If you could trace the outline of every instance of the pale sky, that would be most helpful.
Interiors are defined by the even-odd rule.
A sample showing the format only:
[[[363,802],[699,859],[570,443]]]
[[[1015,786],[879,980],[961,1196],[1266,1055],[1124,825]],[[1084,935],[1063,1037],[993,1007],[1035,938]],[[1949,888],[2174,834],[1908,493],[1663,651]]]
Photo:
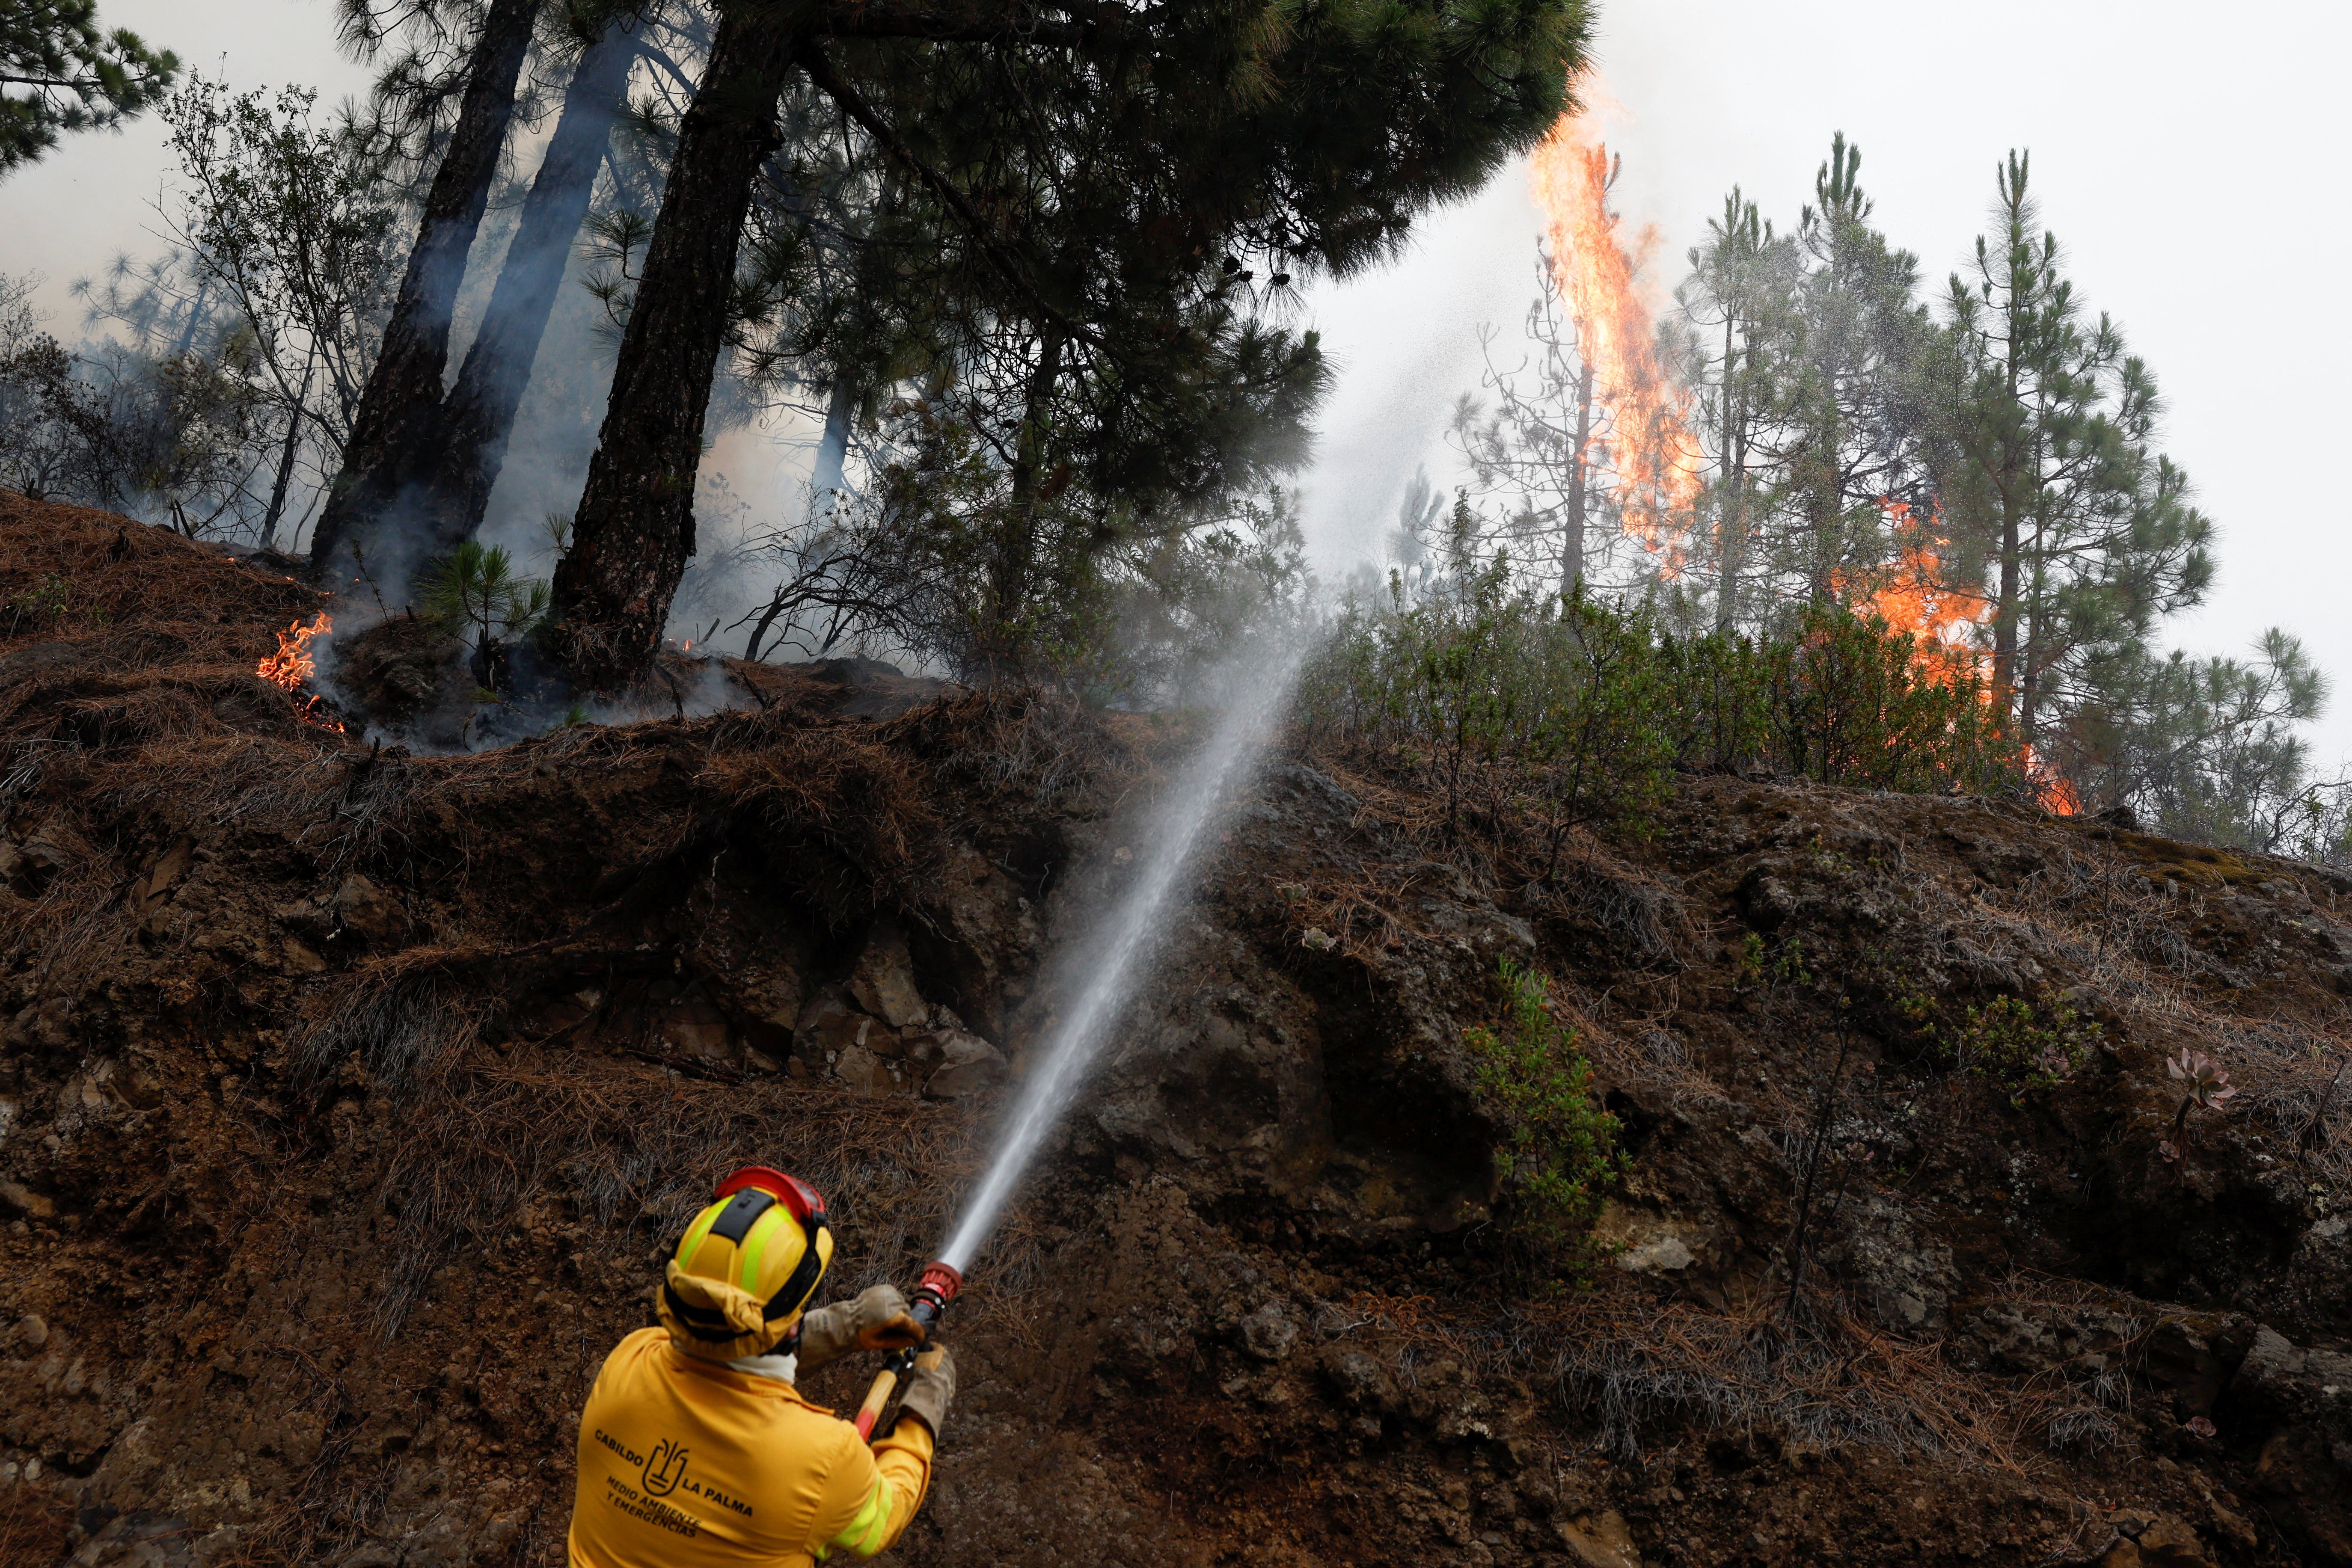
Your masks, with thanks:
[[[2217,530],[2218,584],[2205,609],[2168,623],[2168,641],[2196,653],[2241,653],[2273,623],[2302,637],[2340,692],[2313,739],[2318,767],[2352,754],[2352,613],[2337,603],[2352,558],[2346,493],[2326,480],[2352,410],[2352,316],[2326,306],[2323,285],[2352,250],[2352,209],[2342,200],[2352,154],[2352,101],[2340,82],[2352,29],[2346,6],[2271,0],[2218,10],[2166,0],[1982,0],[1960,9],[1893,0],[1602,0],[1598,63],[1624,114],[1611,129],[1626,164],[1613,196],[1630,225],[1658,224],[1661,295],[1735,183],[1784,228],[1792,224],[1837,130],[1863,148],[1862,182],[1882,226],[1937,287],[1968,259],[2010,147],[2030,148],[2043,220],[2061,238],[2079,298],[2115,317],[2167,394],[2167,448],[2187,469]],[[1381,528],[1418,460],[1444,485],[1458,476],[1441,436],[1448,404],[1477,378],[1476,322],[1515,325],[1533,289],[1534,212],[1516,172],[1465,207],[1436,218],[1410,258],[1385,274],[1319,294],[1313,313],[1342,370],[1308,503],[1310,529],[1328,559],[1370,517]]]
[[[2352,142],[2352,103],[2338,80],[2352,37],[2352,10],[2294,0],[2213,8],[2163,0],[1982,0],[1961,10],[1888,0],[1603,0],[1598,60],[1622,114],[1612,130],[1626,164],[1615,198],[1631,223],[1660,225],[1660,296],[1729,186],[1738,183],[1783,226],[1792,223],[1835,130],[1859,143],[1879,223],[1936,284],[1966,259],[2008,148],[2030,147],[2045,222],[2059,234],[2079,296],[2115,317],[2167,392],[2168,451],[2186,466],[2219,530],[2220,581],[2208,609],[2172,623],[2172,640],[2194,651],[2240,653],[2270,623],[2302,636],[2345,691],[2316,735],[2323,767],[2352,750],[2352,616],[2336,603],[2351,555],[2343,491],[2331,482],[2337,434],[2352,423],[2352,316],[2327,308],[2320,287],[2352,245],[2352,207],[2342,201]],[[1535,216],[1516,169],[1471,203],[1433,216],[1409,256],[1386,272],[1311,295],[1307,313],[1342,370],[1307,491],[1318,556],[1336,565],[1383,528],[1417,461],[1444,486],[1458,477],[1440,434],[1454,395],[1476,384],[1478,323],[1515,327],[1532,292]],[[44,162],[0,183],[0,271],[46,275],[43,300],[66,336],[79,324],[64,287],[121,250],[153,251],[152,201],[167,172],[160,126],[149,119],[119,136],[72,136]],[[100,0],[101,24],[128,26],[239,87],[310,82],[330,99],[364,88],[367,74],[335,53],[330,0]]]

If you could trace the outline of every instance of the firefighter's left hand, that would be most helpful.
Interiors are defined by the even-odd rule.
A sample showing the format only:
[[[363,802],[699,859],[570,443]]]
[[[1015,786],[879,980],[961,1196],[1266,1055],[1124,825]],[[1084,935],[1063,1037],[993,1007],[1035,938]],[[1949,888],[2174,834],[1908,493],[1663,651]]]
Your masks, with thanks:
[[[942,1434],[946,1415],[955,1394],[956,1377],[951,1355],[946,1344],[931,1345],[917,1356],[907,1379],[900,1404],[901,1416],[916,1416],[929,1427],[935,1440]]]
[[[906,1299],[895,1286],[884,1282],[868,1288],[855,1299],[811,1311],[803,1316],[799,1352],[799,1371],[806,1375],[854,1350],[891,1351],[922,1344],[925,1332],[911,1315]]]

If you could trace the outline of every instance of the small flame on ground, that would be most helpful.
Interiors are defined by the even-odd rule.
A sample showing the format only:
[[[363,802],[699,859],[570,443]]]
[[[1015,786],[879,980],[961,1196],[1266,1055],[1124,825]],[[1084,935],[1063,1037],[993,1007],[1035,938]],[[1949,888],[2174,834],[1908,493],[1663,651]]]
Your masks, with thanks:
[[[1580,111],[1563,115],[1532,156],[1533,197],[1545,214],[1552,273],[1575,329],[1579,357],[1593,371],[1593,397],[1608,417],[1591,438],[1587,462],[1613,473],[1622,531],[1650,552],[1664,554],[1661,574],[1678,576],[1686,552],[1682,541],[1702,487],[1703,454],[1691,431],[1691,398],[1658,360],[1654,323],[1636,287],[1637,260],[1619,240],[1617,216],[1607,209],[1610,156],[1595,128]],[[1646,253],[1655,235],[1645,231],[1638,245]]]
[[[257,667],[257,675],[295,695],[298,716],[306,723],[341,735],[346,727],[333,716],[323,699],[315,695],[302,695],[300,689],[314,674],[314,662],[308,649],[317,636],[332,632],[332,622],[328,612],[321,611],[307,627],[298,619],[287,630],[277,633],[278,647],[275,653],[264,657]]]
[[[2073,816],[2081,814],[2082,806],[2079,795],[2073,784],[2038,756],[2034,747],[2028,744],[2023,752],[2023,763],[2027,787],[2035,800],[2045,810],[2055,815]]]

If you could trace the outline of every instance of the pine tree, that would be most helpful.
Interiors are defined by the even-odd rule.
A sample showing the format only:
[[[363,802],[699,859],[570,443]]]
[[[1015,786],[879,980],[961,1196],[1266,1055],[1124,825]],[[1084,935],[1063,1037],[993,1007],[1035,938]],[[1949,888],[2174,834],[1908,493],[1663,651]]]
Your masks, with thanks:
[[[639,49],[627,17],[609,22],[595,33],[601,11],[592,10],[568,19],[591,36],[566,40],[578,50],[558,120],[541,157],[478,329],[436,421],[438,452],[421,481],[426,487],[420,549],[429,557],[445,556],[479,529],[579,232],[592,204],[598,175]]]
[[[709,63],[685,121],[622,348],[608,415],[556,583],[563,654],[576,674],[594,685],[625,680],[652,651],[693,540],[692,490],[713,370],[725,340],[740,233],[757,170],[779,142],[774,107],[792,78],[805,75],[953,225],[955,247],[1028,322],[1026,403],[1040,407],[1061,388],[1066,359],[1080,349],[1115,367],[1126,348],[1088,317],[1105,294],[1188,293],[1202,264],[1249,272],[1237,252],[1270,258],[1269,274],[1315,264],[1341,270],[1380,256],[1427,201],[1464,193],[1557,114],[1583,40],[1584,11],[1571,0],[1516,0],[1465,12],[1428,0],[1369,0],[1298,16],[1244,0],[1140,16],[1094,5],[915,9],[856,3],[781,7],[748,0],[724,10]],[[1121,192],[1116,205],[1047,206],[1055,235],[1013,228],[971,193],[1025,188],[1033,210],[1070,171],[1087,171],[1089,190]],[[1014,522],[1000,540],[1008,580],[1024,548],[1018,518],[1055,475],[1035,434],[1013,442]],[[1147,434],[1156,414],[1143,376],[1107,373],[1087,384]],[[1112,275],[1074,277],[1064,268],[1089,256],[1111,262]],[[1103,447],[1105,476],[1139,449]],[[975,107],[969,83],[990,85],[988,104]]]
[[[1869,224],[1873,204],[1859,185],[1860,152],[1839,133],[1817,175],[1815,204],[1803,208],[1794,237],[1800,270],[1792,308],[1778,312],[1781,340],[1770,350],[1778,374],[1770,505],[1775,517],[1777,566],[1795,595],[1809,602],[1832,598],[1837,581],[1891,555],[1886,502],[1914,503],[1923,516],[1932,508],[1931,445],[1936,431],[1933,374],[1938,360],[1938,333],[1916,295],[1916,257],[1893,246]]]
[[[2187,476],[2154,447],[2160,403],[2153,376],[2106,316],[2090,320],[2062,272],[2057,238],[2040,228],[2025,155],[2012,152],[2000,172],[1993,235],[1979,239],[1971,277],[1952,277],[1948,305],[1958,348],[1953,468],[1942,493],[1945,523],[1992,578],[1993,693],[2029,747],[2069,704],[2080,700],[2096,669],[2144,638],[2160,616],[2200,603],[2211,579],[2209,520],[2189,502]]]
[[[1706,543],[1715,574],[1713,621],[1716,631],[1728,632],[1739,622],[1742,580],[1758,570],[1750,553],[1772,472],[1768,453],[1773,437],[1787,319],[1796,308],[1798,262],[1794,246],[1762,219],[1756,205],[1735,186],[1719,218],[1709,220],[1709,238],[1688,253],[1693,274],[1677,293],[1682,314],[1692,331],[1682,359],[1685,376],[1696,393],[1698,436],[1707,449],[1712,471],[1706,503],[1714,519],[1713,537]]]
[[[2045,725],[2043,746],[2048,763],[2073,782],[2088,806],[2127,806],[2147,827],[2168,836],[2277,852],[2305,824],[2300,808],[2308,798],[2308,745],[2296,729],[2321,714],[2327,685],[2298,642],[2274,628],[2264,634],[2259,661],[2154,653],[2137,643],[2104,658],[2084,674],[2084,694],[2065,716],[2063,731]]]
[[[1543,562],[1553,570],[1559,593],[1571,592],[1605,552],[1593,542],[1594,525],[1607,513],[1609,476],[1601,458],[1615,432],[1611,412],[1597,395],[1595,368],[1582,354],[1577,321],[1564,313],[1551,258],[1538,248],[1538,293],[1526,319],[1525,340],[1534,348],[1534,360],[1506,370],[1496,362],[1496,331],[1482,328],[1481,343],[1487,358],[1481,388],[1496,394],[1492,409],[1465,392],[1454,413],[1452,437],[1470,465],[1475,494],[1516,497],[1518,505],[1492,533],[1524,563]]]
[[[331,580],[349,570],[353,538],[380,564],[398,566],[381,547],[383,523],[394,507],[415,506],[417,483],[437,456],[442,393],[456,304],[514,110],[518,81],[530,44],[541,0],[491,0],[468,50],[461,103],[419,216],[418,229],[342,459],[312,535],[311,570]]]
[[[114,128],[159,100],[173,87],[181,62],[169,50],[152,50],[127,28],[102,32],[96,22],[96,0],[12,0],[0,7],[0,83],[30,89],[26,96],[0,96],[0,177],[39,158],[57,144],[62,132]]]

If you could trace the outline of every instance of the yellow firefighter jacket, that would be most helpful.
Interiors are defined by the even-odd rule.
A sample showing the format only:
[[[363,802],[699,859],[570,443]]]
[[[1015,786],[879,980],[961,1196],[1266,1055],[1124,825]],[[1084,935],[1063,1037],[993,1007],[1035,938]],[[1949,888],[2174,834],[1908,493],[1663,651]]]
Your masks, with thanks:
[[[591,1390],[580,1427],[575,1500],[568,1541],[571,1568],[802,1568],[838,1549],[868,1558],[894,1543],[915,1514],[927,1488],[933,1454],[933,1436],[919,1420],[908,1419],[868,1448],[850,1424],[803,1399],[792,1385],[692,1357],[671,1345],[667,1331],[654,1326],[631,1333],[609,1355]]]

